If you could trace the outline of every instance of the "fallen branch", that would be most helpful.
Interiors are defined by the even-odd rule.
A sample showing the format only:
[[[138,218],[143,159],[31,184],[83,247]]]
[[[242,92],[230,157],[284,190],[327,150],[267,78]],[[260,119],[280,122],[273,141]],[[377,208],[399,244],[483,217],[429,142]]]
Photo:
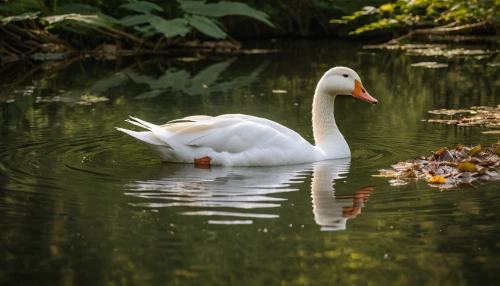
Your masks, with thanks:
[[[370,49],[383,48],[389,46],[399,45],[399,42],[403,40],[411,37],[415,35],[429,35],[444,34],[452,32],[462,31],[480,27],[486,26],[487,22],[485,21],[472,24],[467,24],[459,26],[455,26],[459,23],[455,22],[445,25],[441,26],[432,28],[418,29],[409,31],[408,33],[400,37],[391,40],[386,43],[377,45],[367,45],[362,48]]]

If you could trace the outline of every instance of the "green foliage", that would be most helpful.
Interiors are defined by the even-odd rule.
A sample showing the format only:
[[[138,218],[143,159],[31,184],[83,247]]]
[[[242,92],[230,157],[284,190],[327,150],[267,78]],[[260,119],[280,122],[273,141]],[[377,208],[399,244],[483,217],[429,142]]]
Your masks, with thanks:
[[[206,4],[204,1],[180,1],[179,7],[184,13],[184,17],[167,20],[162,17],[152,14],[155,10],[160,12],[164,10],[155,4],[145,1],[128,0],[130,2],[119,7],[143,14],[137,15],[130,15],[118,20],[120,24],[128,27],[133,26],[136,31],[143,33],[143,37],[150,37],[156,34],[162,34],[167,38],[171,38],[179,36],[185,37],[193,28],[204,35],[217,39],[223,39],[227,37],[226,32],[222,29],[220,24],[216,19],[220,17],[234,15],[251,17],[264,23],[273,28],[273,24],[268,20],[268,16],[264,13],[256,10],[243,3],[220,1],[222,2]]]
[[[117,19],[106,14],[100,9],[103,4],[99,2],[98,7],[91,4],[65,2],[58,6],[57,1],[51,2],[52,8],[47,1],[32,0],[7,2],[0,4],[0,13],[8,17],[3,18],[0,14],[3,23],[32,20],[39,25],[39,29],[64,31],[66,36],[74,34],[87,35],[92,30],[109,36],[118,34],[143,45],[143,40],[155,37],[158,44],[164,37],[168,39],[187,36],[191,31],[196,31],[205,36],[216,39],[226,39],[227,33],[217,18],[228,16],[245,16],[262,22],[269,26],[274,27],[267,14],[254,9],[243,3],[222,1],[208,4],[203,1],[179,1],[175,4],[167,3],[158,4],[148,1],[129,0],[118,6],[118,10],[125,11],[132,14]],[[177,18],[172,16],[172,8],[176,8],[180,13]],[[158,45],[153,42],[148,42],[149,48]],[[112,11],[113,16],[121,12]]]
[[[475,23],[483,21],[487,21],[495,24],[499,22],[498,7],[500,7],[500,0],[452,0],[446,1],[424,0],[399,0],[394,2],[383,4],[377,8],[373,7],[365,7],[361,10],[354,13],[341,19],[336,19],[330,20],[330,23],[339,24],[345,24],[353,22],[363,17],[370,17],[370,22],[355,29],[351,34],[360,34],[368,31],[382,29],[387,29],[403,27],[429,27],[438,26],[451,23],[464,24]]]
[[[214,20],[207,17],[195,15],[189,17],[189,24],[196,29],[202,33],[213,38],[218,39],[224,39],[227,35],[218,25],[218,23]]]
[[[80,14],[84,15],[95,14],[99,12],[99,9],[87,4],[75,3],[73,4],[66,4],[55,9],[54,9],[56,13],[60,15],[65,14],[69,14],[73,13]]]
[[[162,8],[155,4],[150,2],[145,1],[141,1],[129,0],[129,3],[124,4],[119,7],[121,8],[141,13],[148,14],[149,14],[154,10],[162,12],[163,10]]]
[[[188,26],[188,22],[186,19],[180,18],[175,19],[171,20],[166,20],[160,17],[156,16],[150,16],[149,21],[150,25],[158,32],[156,33],[162,33],[165,37],[170,38],[177,36],[184,36],[189,33],[190,30]]]
[[[269,16],[262,12],[254,9],[243,3],[222,1],[217,3],[213,3],[207,4],[202,1],[182,1],[180,7],[184,12],[191,14],[204,16],[217,18],[220,17],[236,15],[250,17],[260,21],[271,27],[275,26],[268,20]]]

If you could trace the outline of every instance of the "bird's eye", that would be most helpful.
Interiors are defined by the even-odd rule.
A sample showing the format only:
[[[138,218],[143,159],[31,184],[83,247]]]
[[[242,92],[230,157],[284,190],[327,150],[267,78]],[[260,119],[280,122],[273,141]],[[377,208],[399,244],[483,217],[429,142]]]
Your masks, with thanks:
[[[343,77],[347,78],[349,76],[347,74],[343,74]]]

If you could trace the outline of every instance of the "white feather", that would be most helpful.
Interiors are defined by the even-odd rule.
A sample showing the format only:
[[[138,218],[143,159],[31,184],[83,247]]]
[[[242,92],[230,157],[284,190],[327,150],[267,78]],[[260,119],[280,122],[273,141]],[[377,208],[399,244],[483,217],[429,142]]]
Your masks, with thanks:
[[[212,165],[261,166],[294,164],[324,160],[350,157],[350,150],[343,136],[337,128],[333,114],[333,104],[335,96],[339,94],[350,94],[353,90],[354,80],[360,81],[358,75],[350,69],[342,67],[338,67],[330,70],[324,75],[318,84],[313,103],[313,128],[315,140],[317,145],[313,146],[294,131],[280,124],[267,119],[241,114],[228,114],[215,117],[200,115],[191,116],[171,121],[161,126],[133,117],[126,121],[150,131],[138,132],[120,128],[116,128],[142,141],[164,161],[194,163],[195,159],[209,157]]]

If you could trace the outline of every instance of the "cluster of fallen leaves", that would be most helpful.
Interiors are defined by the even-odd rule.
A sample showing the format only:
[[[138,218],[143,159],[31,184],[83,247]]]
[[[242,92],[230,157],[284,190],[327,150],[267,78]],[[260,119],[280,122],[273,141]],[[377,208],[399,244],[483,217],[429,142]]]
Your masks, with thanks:
[[[470,187],[475,188],[473,183],[479,181],[500,180],[500,144],[496,143],[491,147],[481,147],[481,145],[469,148],[460,144],[454,149],[450,150],[445,147],[439,150],[429,157],[422,157],[392,165],[390,169],[379,170],[380,174],[371,176],[378,177],[384,177],[393,178],[389,181],[392,186],[404,185],[413,180],[425,180],[430,186],[442,188],[465,187]]]
[[[442,109],[429,111],[430,114],[443,115],[449,116],[449,118],[443,119],[427,119],[428,122],[451,124],[455,124],[458,126],[469,126],[480,125],[492,128],[500,128],[500,105],[495,107],[481,106],[474,106],[469,109],[459,109],[455,110],[451,109]]]

